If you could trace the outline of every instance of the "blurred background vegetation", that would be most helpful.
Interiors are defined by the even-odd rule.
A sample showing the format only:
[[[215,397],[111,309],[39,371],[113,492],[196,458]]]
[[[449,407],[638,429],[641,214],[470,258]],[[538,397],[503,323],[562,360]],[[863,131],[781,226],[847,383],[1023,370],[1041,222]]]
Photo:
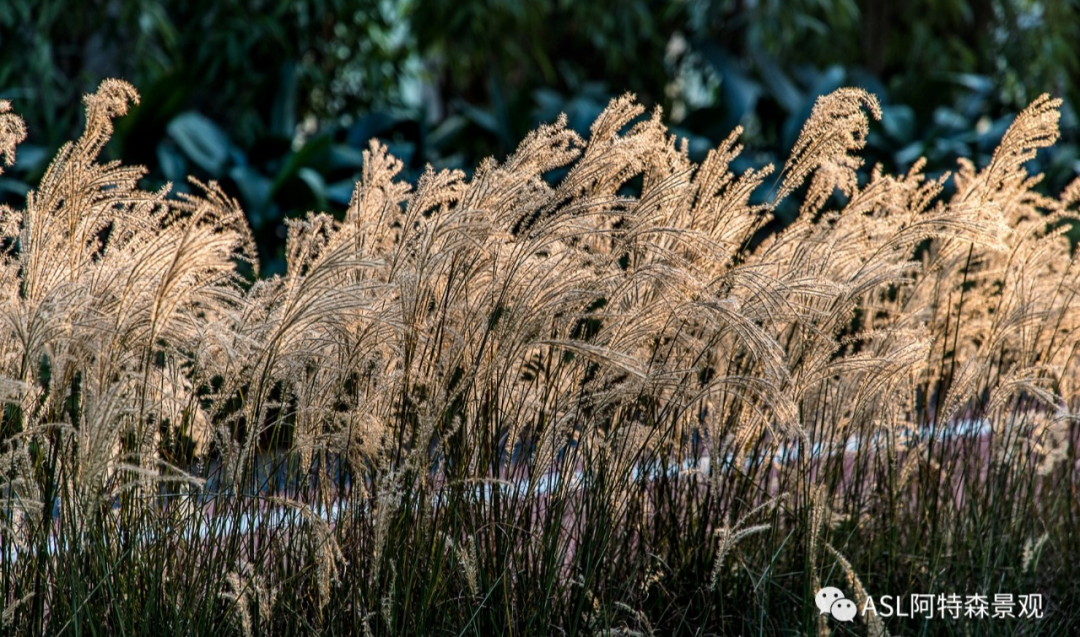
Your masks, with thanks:
[[[172,180],[181,189],[188,174],[219,181],[245,207],[255,231],[265,273],[282,271],[283,219],[315,209],[342,212],[350,197],[368,138],[379,137],[407,164],[406,178],[415,179],[427,165],[468,169],[485,156],[505,157],[529,129],[564,112],[582,134],[610,98],[631,90],[647,105],[660,105],[697,160],[740,124],[747,149],[738,168],[783,160],[817,96],[843,85],[863,86],[880,97],[886,114],[869,139],[867,159],[900,171],[926,155],[930,174],[954,168],[958,155],[985,162],[1014,114],[1043,91],[1064,98],[1063,142],[1031,168],[1046,172],[1045,189],[1056,193],[1080,171],[1076,111],[1080,13],[1077,0],[594,0],[86,0],[8,0],[0,4],[0,96],[11,100],[30,128],[17,165],[0,177],[0,199],[19,205],[61,143],[78,135],[83,122],[79,98],[106,77],[123,77],[140,89],[143,103],[121,122],[106,154],[149,167],[148,187]]]

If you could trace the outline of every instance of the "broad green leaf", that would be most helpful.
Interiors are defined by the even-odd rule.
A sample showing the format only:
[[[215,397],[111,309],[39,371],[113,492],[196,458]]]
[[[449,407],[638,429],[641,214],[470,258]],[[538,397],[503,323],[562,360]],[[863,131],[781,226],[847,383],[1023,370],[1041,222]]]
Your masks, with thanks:
[[[215,177],[221,175],[227,161],[231,144],[225,132],[205,116],[193,111],[188,111],[179,115],[168,124],[167,133],[194,163]]]

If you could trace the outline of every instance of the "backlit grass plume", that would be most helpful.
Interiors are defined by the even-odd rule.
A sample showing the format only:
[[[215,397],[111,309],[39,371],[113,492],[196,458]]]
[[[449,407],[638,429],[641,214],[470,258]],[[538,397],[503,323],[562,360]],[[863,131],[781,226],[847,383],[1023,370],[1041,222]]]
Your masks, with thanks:
[[[0,598],[6,630],[18,635],[74,632],[212,634],[772,634],[831,630],[812,604],[817,587],[854,582],[853,596],[920,593],[1040,593],[1046,601],[1042,620],[985,620],[984,634],[1062,629],[1076,621],[1080,590],[1069,569],[1080,553],[1076,442],[1080,272],[1070,240],[1080,184],[1054,199],[1038,192],[1024,165],[1058,137],[1058,101],[1043,96],[1018,116],[987,167],[964,161],[954,176],[927,178],[919,161],[905,174],[863,173],[860,156],[878,101],[858,88],[821,96],[778,177],[769,166],[735,175],[739,129],[697,165],[661,121],[627,96],[612,101],[583,139],[562,119],[534,130],[505,161],[485,160],[472,175],[430,169],[413,185],[397,178],[403,165],[375,140],[364,153],[364,171],[344,216],[314,212],[287,225],[287,272],[263,280],[241,274],[258,259],[243,214],[218,185],[195,183],[199,196],[140,190],[144,169],[97,161],[113,125],[139,97],[131,85],[110,79],[86,99],[86,133],[61,149],[22,209],[0,209]],[[27,131],[7,103],[0,103],[0,153],[10,166]],[[854,630],[878,635],[920,629],[919,619],[858,618]],[[801,214],[783,230],[771,230],[775,211],[793,197]],[[966,631],[947,621],[922,630]]]

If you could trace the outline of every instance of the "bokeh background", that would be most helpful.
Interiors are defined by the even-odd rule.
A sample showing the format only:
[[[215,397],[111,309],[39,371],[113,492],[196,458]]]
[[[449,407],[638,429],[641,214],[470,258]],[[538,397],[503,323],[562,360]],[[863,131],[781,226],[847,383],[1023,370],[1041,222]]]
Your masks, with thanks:
[[[816,97],[844,85],[863,86],[881,99],[885,118],[872,129],[866,157],[890,170],[903,170],[925,155],[930,174],[952,169],[960,155],[984,163],[1015,113],[1043,91],[1064,98],[1063,141],[1031,166],[1047,175],[1042,187],[1056,193],[1080,171],[1076,112],[1080,8],[1075,0],[546,0],[5,0],[0,3],[0,92],[28,122],[29,138],[19,151],[17,166],[0,176],[0,200],[19,205],[61,143],[78,135],[82,125],[81,97],[106,77],[123,77],[140,89],[142,104],[120,122],[106,156],[148,166],[147,187],[170,181],[183,190],[186,175],[216,180],[243,204],[256,234],[264,274],[283,271],[284,219],[316,209],[343,213],[362,165],[362,151],[371,137],[382,139],[407,164],[405,179],[415,179],[427,164],[468,170],[489,155],[501,160],[532,127],[567,112],[571,126],[583,134],[610,98],[631,90],[646,105],[661,105],[674,132],[688,139],[691,156],[699,159],[739,124],[747,150],[736,168],[783,161]]]

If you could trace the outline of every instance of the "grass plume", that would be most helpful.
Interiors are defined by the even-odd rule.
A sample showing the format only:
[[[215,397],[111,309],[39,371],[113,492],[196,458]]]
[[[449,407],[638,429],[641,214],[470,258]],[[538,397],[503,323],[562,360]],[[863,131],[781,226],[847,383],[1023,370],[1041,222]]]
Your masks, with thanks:
[[[860,173],[862,148],[878,101],[858,88],[821,96],[779,177],[769,167],[733,174],[739,130],[696,165],[661,120],[627,96],[614,100],[583,139],[562,119],[535,129],[505,161],[486,160],[472,175],[429,169],[414,186],[396,179],[403,165],[374,140],[346,215],[312,213],[287,227],[287,272],[267,279],[246,278],[241,264],[258,262],[243,213],[215,183],[196,184],[199,196],[140,190],[144,169],[97,161],[113,124],[139,96],[130,85],[110,79],[86,99],[86,132],[61,150],[22,209],[0,209],[0,599],[6,629],[19,634],[105,633],[258,634],[490,634],[776,634],[820,629],[812,592],[828,582],[854,581],[857,593],[1042,593],[1047,611],[1042,620],[987,620],[979,633],[1053,632],[1076,623],[1080,590],[1070,568],[1080,552],[1076,441],[1080,271],[1067,232],[1077,220],[1078,184],[1055,199],[1039,193],[1024,164],[1057,138],[1059,102],[1043,96],[1019,115],[986,168],[963,163],[952,178],[928,179],[917,162],[906,174]],[[26,131],[6,103],[0,103],[0,150],[9,166]],[[799,197],[799,218],[779,232],[769,228],[778,204]],[[890,628],[966,634],[964,625],[911,620]],[[852,630],[888,634],[880,619]]]

